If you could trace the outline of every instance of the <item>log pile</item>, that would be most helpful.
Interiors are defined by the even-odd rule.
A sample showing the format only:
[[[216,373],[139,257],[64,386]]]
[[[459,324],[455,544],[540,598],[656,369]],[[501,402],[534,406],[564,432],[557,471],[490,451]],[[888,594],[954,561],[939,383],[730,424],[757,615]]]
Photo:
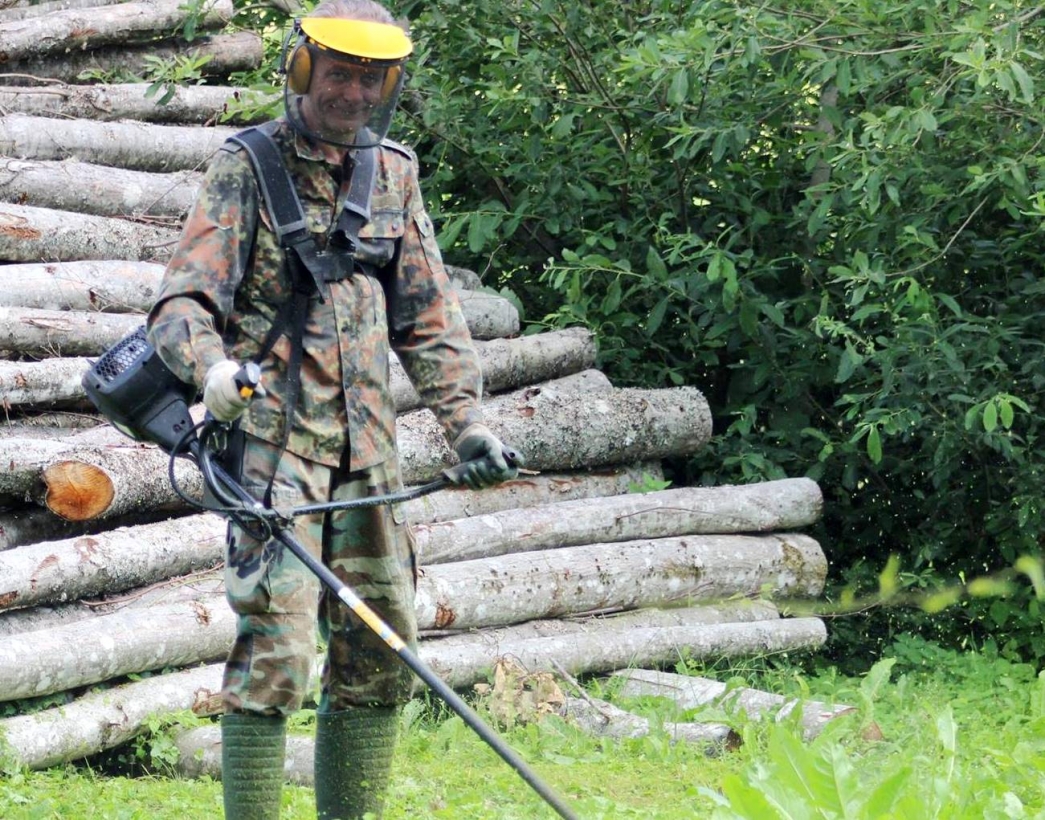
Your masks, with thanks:
[[[98,0],[67,0],[35,6],[16,0],[0,8],[0,456],[0,700],[62,704],[0,720],[4,751],[14,763],[38,769],[126,743],[157,714],[188,709],[212,715],[234,623],[223,598],[221,568],[224,520],[187,502],[202,493],[198,472],[180,460],[171,468],[181,494],[172,489],[165,453],[122,436],[93,413],[79,382],[91,359],[141,324],[209,158],[233,130],[250,120],[246,89],[223,84],[231,72],[261,64],[260,37],[225,32],[232,4],[216,0],[193,22],[203,36],[186,43],[169,35],[183,23],[187,7],[178,0],[107,4]],[[525,452],[529,470],[517,480],[488,491],[449,490],[404,504],[417,534],[420,568],[417,601],[422,657],[449,685],[464,689],[484,680],[506,656],[527,670],[557,670],[569,676],[672,663],[680,657],[715,658],[817,648],[826,638],[820,619],[780,617],[778,601],[821,594],[827,567],[820,545],[800,531],[820,518],[822,499],[814,481],[791,479],[747,486],[657,489],[663,459],[697,453],[712,435],[708,405],[696,387],[645,390],[613,386],[597,368],[593,338],[580,328],[520,336],[519,314],[508,300],[485,291],[474,273],[450,270],[484,367],[486,417],[496,433]],[[396,362],[392,377],[404,480],[410,485],[429,481],[454,459],[441,433]],[[187,51],[213,56],[205,65],[210,84],[152,96],[142,68],[154,57]],[[82,80],[87,67],[127,79],[110,85]]]

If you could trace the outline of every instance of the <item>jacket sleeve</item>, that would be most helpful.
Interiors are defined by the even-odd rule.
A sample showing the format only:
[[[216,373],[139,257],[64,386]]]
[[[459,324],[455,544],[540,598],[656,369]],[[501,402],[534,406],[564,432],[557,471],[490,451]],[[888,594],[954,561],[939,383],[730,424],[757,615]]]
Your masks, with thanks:
[[[200,386],[209,367],[226,356],[222,335],[251,254],[257,223],[259,206],[257,188],[249,162],[244,155],[222,150],[216,155],[209,166],[195,203],[185,223],[179,243],[165,270],[159,294],[147,320],[148,337],[163,361],[179,378]]]
[[[424,207],[417,179],[416,161],[411,161],[404,179],[406,214],[403,238],[395,266],[390,311],[390,333],[393,347],[424,404],[433,411],[451,443],[470,424],[483,421],[480,405],[482,378],[480,364],[458,301],[447,276],[436,240],[434,227]]]

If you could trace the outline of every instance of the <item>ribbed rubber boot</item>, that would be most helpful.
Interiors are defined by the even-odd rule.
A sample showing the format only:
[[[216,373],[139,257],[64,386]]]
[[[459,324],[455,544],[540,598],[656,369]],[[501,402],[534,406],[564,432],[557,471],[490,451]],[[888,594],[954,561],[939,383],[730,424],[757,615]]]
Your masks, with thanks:
[[[270,717],[238,713],[223,715],[221,723],[222,747],[222,774],[225,820],[278,820],[280,813],[281,795],[284,773],[286,722],[285,717]]]
[[[399,722],[399,710],[394,707],[360,707],[337,712],[317,714],[314,771],[318,820],[360,820],[369,812],[380,818],[389,781]]]

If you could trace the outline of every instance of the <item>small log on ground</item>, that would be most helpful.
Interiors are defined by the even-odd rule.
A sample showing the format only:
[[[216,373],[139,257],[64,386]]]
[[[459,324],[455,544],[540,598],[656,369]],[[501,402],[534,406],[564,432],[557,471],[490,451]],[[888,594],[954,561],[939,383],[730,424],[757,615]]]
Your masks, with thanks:
[[[0,63],[81,49],[85,50],[107,45],[154,39],[182,26],[194,10],[177,0],[150,0],[150,2],[125,2],[86,10],[76,9],[61,10],[42,17],[32,17],[21,20],[0,20]],[[202,6],[196,24],[200,30],[222,28],[233,18],[232,0],[211,0]]]
[[[7,84],[37,85],[43,78],[73,83],[82,81],[85,76],[101,76],[140,80],[145,78],[151,70],[150,59],[169,62],[177,58],[205,59],[200,68],[202,76],[210,78],[226,78],[234,72],[255,70],[261,66],[263,59],[263,41],[258,33],[250,31],[211,34],[188,41],[171,39],[141,44],[130,43],[82,51],[77,50],[40,57],[36,56],[3,63],[4,72],[0,74],[0,79]]]
[[[0,700],[13,700],[64,691],[130,674],[186,665],[223,658],[227,655],[235,628],[235,617],[222,597],[214,597],[208,605],[200,601],[136,609],[23,635],[10,635],[0,638]]]
[[[226,526],[225,520],[213,513],[161,522],[58,541],[44,542],[0,553],[0,610],[46,603],[80,599],[142,586],[214,565],[222,559]]]
[[[278,99],[275,95],[262,96],[247,88],[227,86],[182,85],[157,89],[150,83],[134,83],[87,85],[72,85],[58,82],[31,88],[20,86],[0,87],[0,109],[29,115],[110,121],[127,119],[153,123],[204,124],[217,122],[229,109],[229,102],[254,101],[260,106]],[[266,119],[256,115],[251,118],[241,115],[233,117],[236,121],[245,123]]]
[[[0,155],[22,159],[57,160],[73,158],[96,164],[141,171],[165,172],[201,170],[229,136],[234,134],[240,129],[225,126],[213,127],[164,125],[129,122],[109,123],[84,120],[68,120],[12,114],[0,119]]]
[[[418,624],[422,628],[480,628],[589,612],[625,610],[683,602],[723,600],[736,595],[757,595],[767,587],[782,596],[814,597],[822,591],[826,575],[826,560],[818,543],[808,536],[771,534],[759,536],[691,536],[569,547],[424,567],[417,589]]]
[[[215,780],[221,780],[222,739],[220,725],[204,725],[179,734],[175,740],[180,755],[175,765],[180,776],[193,779],[209,777]],[[284,782],[304,786],[314,785],[314,737],[297,734],[288,734],[286,741],[284,767]]]
[[[163,217],[171,228],[179,223],[189,211],[196,197],[202,176],[199,172],[179,171],[163,174],[121,169],[87,163],[74,158],[63,160],[34,160],[0,159],[0,199],[36,207],[100,216],[137,218]]]
[[[179,237],[179,230],[115,218],[94,216],[0,202],[0,261],[25,262],[101,259],[161,260],[169,257]]]
[[[822,512],[822,496],[816,482],[800,478],[734,486],[694,487],[513,509],[487,515],[416,526],[415,533],[420,559],[424,565],[491,557],[505,554],[595,543],[676,536],[685,534],[746,533],[797,529],[817,522]]]
[[[713,625],[637,628],[609,618],[583,631],[564,631],[562,635],[515,639],[512,627],[429,640],[421,644],[421,655],[441,678],[454,688],[467,686],[488,676],[499,657],[512,658],[531,673],[540,670],[554,672],[560,666],[573,675],[605,672],[630,665],[647,666],[677,662],[679,658],[713,658],[717,660],[758,654],[816,649],[827,639],[823,621],[815,617]]]
[[[614,739],[642,738],[649,735],[653,730],[649,720],[601,699],[568,697],[561,713],[562,717],[589,735]],[[741,744],[741,737],[727,725],[719,723],[671,722],[665,721],[660,729],[673,743],[684,742],[706,747],[708,756],[738,748]]]
[[[655,389],[619,388],[598,396],[561,391],[552,386],[536,386],[492,398],[483,405],[487,422],[503,442],[526,442],[527,467],[536,470],[566,470],[665,458],[669,456],[697,453],[711,437],[711,416],[705,397],[694,387]],[[425,409],[403,415],[397,420],[400,457],[404,473],[413,476],[409,483],[422,483],[456,461],[432,413]]]
[[[681,710],[689,710],[710,706],[730,712],[742,712],[754,719],[770,717],[778,721],[788,720],[797,708],[800,713],[796,716],[806,741],[818,735],[830,721],[842,715],[855,713],[855,707],[789,698],[776,694],[749,688],[733,688],[714,680],[646,669],[629,669],[614,672],[614,677],[623,679],[624,683],[618,692],[619,697],[663,696],[673,700]]]

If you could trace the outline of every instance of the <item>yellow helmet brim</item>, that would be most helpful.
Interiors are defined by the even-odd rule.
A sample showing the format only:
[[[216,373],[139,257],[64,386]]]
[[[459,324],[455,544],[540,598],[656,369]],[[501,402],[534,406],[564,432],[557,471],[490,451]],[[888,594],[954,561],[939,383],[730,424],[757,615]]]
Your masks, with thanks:
[[[404,30],[395,25],[367,21],[320,17],[307,17],[300,20],[300,29],[309,40],[323,48],[360,58],[387,61],[401,60],[412,52],[412,43]]]

